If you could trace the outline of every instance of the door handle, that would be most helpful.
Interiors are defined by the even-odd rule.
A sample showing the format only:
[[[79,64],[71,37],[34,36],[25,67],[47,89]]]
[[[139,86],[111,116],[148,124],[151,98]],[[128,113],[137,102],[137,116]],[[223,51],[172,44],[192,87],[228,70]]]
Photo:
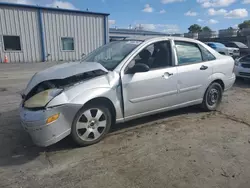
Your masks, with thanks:
[[[202,65],[200,68],[200,70],[204,70],[208,69],[208,66]]]
[[[166,72],[161,76],[167,78],[173,76],[173,73]]]

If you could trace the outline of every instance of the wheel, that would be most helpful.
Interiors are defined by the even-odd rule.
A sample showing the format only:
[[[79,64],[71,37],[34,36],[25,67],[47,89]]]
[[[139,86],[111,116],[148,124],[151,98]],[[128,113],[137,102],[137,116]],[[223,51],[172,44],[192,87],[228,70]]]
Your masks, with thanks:
[[[208,87],[204,96],[202,106],[206,111],[215,111],[220,104],[222,99],[223,91],[222,86],[218,83],[214,82]]]
[[[94,144],[102,140],[109,131],[112,123],[112,117],[109,109],[106,107],[102,105],[95,104],[91,104],[81,109],[76,115],[72,125],[71,135],[73,139],[78,145],[82,146],[86,146]]]

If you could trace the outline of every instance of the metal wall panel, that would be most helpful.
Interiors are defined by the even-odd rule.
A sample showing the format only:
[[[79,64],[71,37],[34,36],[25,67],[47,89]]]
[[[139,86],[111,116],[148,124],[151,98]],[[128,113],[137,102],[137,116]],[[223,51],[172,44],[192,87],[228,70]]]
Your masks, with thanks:
[[[0,6],[0,62],[3,62],[5,55],[7,55],[9,62],[34,62],[41,61],[41,47],[40,34],[38,20],[38,11],[35,9],[28,8],[10,7]],[[21,47],[21,51],[9,52],[11,51],[5,51],[4,46],[3,39],[3,35],[7,35],[20,36]]]
[[[51,55],[47,57],[47,61],[58,61],[62,60],[66,61],[77,60],[81,59],[82,53],[87,54],[105,43],[105,35],[104,26],[105,20],[103,15],[96,15],[76,13],[72,12],[72,13],[68,12],[52,11],[42,10],[42,19],[44,30],[45,47],[45,51],[46,57],[49,53]],[[61,37],[74,37],[74,51],[62,51]]]

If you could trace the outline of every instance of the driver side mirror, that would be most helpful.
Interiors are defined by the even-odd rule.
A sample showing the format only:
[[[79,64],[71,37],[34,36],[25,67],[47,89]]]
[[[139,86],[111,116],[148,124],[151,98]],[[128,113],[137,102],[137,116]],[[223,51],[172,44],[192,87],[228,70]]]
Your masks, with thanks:
[[[150,70],[149,66],[143,63],[138,63],[136,64],[126,72],[129,74],[132,74],[142,72],[148,72]]]

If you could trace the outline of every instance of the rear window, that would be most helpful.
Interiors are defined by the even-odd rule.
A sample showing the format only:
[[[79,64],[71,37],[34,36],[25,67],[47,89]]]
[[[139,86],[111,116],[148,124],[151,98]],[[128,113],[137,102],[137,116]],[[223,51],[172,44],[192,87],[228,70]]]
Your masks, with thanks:
[[[246,45],[240,42],[235,42],[236,45],[240,48],[248,48]]]

